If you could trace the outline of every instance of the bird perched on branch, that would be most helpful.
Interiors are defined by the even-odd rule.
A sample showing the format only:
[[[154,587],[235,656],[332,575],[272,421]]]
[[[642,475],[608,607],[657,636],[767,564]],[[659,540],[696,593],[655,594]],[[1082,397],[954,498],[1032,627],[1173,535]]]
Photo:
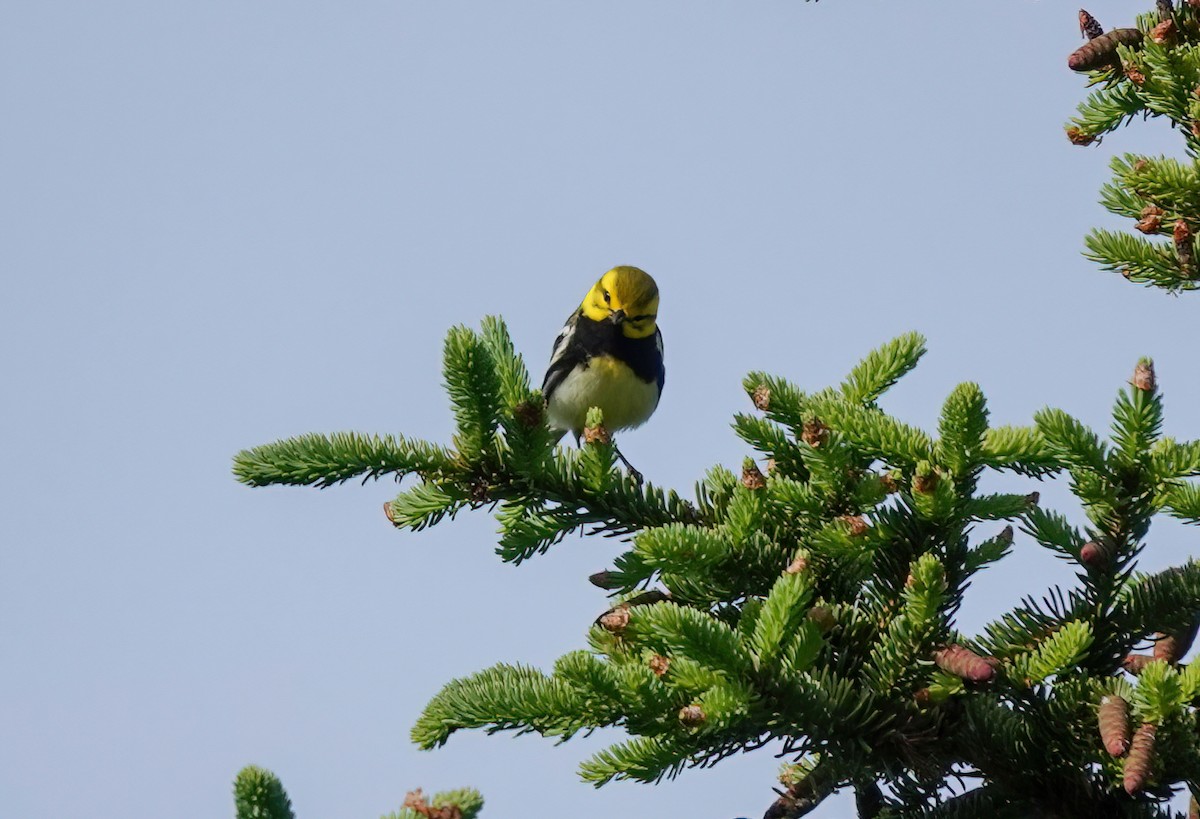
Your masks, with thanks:
[[[665,379],[662,336],[656,322],[659,303],[658,286],[648,274],[633,266],[618,266],[606,272],[587,293],[580,306],[568,319],[555,341],[542,389],[551,427],[573,433],[578,444],[590,406],[603,411],[604,427],[610,431],[639,426],[650,417],[658,405]],[[617,450],[617,454],[637,481],[642,477]]]

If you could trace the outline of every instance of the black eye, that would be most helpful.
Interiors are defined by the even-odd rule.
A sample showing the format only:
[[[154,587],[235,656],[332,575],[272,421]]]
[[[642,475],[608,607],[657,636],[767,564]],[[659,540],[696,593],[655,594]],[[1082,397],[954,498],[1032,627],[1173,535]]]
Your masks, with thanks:
[[[610,293],[606,290],[604,291],[603,292],[603,297],[606,304],[610,303]]]

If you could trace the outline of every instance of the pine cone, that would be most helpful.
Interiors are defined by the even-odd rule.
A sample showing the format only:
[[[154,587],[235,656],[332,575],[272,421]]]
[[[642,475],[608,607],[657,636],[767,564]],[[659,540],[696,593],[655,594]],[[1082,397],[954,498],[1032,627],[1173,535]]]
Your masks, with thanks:
[[[1130,731],[1128,719],[1129,705],[1122,697],[1115,695],[1106,695],[1101,699],[1098,709],[1098,722],[1100,735],[1106,750],[1113,756],[1122,756],[1129,749],[1130,739]]]
[[[1083,9],[1079,9],[1079,22],[1081,35],[1087,39],[1092,40],[1102,35],[1103,31],[1101,24],[1088,12]]]
[[[1140,792],[1145,785],[1150,774],[1153,758],[1154,743],[1157,730],[1157,726],[1151,723],[1143,723],[1134,734],[1124,768],[1123,785],[1126,792],[1131,795]]]
[[[1120,60],[1117,50],[1118,44],[1133,47],[1141,45],[1143,36],[1140,30],[1132,28],[1116,29],[1091,39],[1068,57],[1068,67],[1075,71],[1086,71],[1120,67]]]
[[[996,669],[987,660],[961,645],[951,645],[934,653],[933,658],[936,665],[943,670],[972,682],[985,682],[990,680],[994,677]]]
[[[1128,672],[1136,676],[1141,673],[1145,666],[1155,659],[1149,655],[1135,654],[1128,654],[1122,661],[1122,667]]]
[[[1159,634],[1155,639],[1153,651],[1153,656],[1155,660],[1164,660],[1169,664],[1173,664],[1177,662],[1180,656],[1179,647],[1179,642],[1174,635],[1166,634]]]
[[[1089,541],[1082,546],[1080,550],[1079,559],[1081,563],[1091,569],[1098,570],[1102,568],[1107,564],[1108,560],[1107,550],[1096,541]]]

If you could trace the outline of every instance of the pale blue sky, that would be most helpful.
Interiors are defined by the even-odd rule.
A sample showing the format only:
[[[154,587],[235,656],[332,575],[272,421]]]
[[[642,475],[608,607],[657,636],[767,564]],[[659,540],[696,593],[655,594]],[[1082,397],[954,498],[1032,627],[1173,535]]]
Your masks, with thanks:
[[[1137,125],[1088,150],[1070,146],[1060,129],[1084,91],[1064,59],[1078,45],[1074,4],[761,0],[757,2],[37,2],[0,8],[0,345],[4,377],[0,542],[0,811],[5,818],[230,816],[230,779],[243,764],[260,763],[281,775],[301,819],[374,817],[397,808],[407,788],[480,787],[489,816],[761,816],[778,761],[763,751],[655,788],[621,783],[597,791],[576,781],[575,765],[614,734],[556,746],[534,737],[460,735],[434,754],[414,751],[406,733],[424,703],[447,680],[504,659],[545,665],[574,647],[606,601],[584,576],[610,564],[616,543],[574,539],[516,570],[497,561],[491,520],[479,513],[419,535],[394,531],[380,513],[395,485],[252,491],[232,481],[229,460],[238,449],[301,432],[353,429],[447,438],[451,421],[439,383],[441,337],[450,325],[502,313],[534,370],[541,371],[557,328],[597,276],[613,264],[640,264],[660,281],[668,373],[666,396],[653,422],[621,443],[650,480],[687,490],[713,461],[736,466],[746,450],[727,427],[731,413],[749,406],[738,385],[745,370],[766,368],[812,389],[830,383],[871,347],[909,328],[928,334],[931,354],[886,402],[901,418],[928,426],[955,382],[979,380],[998,423],[1022,423],[1047,402],[1104,427],[1113,396],[1140,355],[1154,355],[1167,394],[1169,435],[1200,438],[1196,299],[1137,289],[1079,257],[1086,228],[1112,222],[1094,202],[1112,151],[1180,151],[1161,125]],[[961,615],[967,630],[1071,571],[1019,538],[1015,557],[978,580]],[[1178,562],[1193,550],[1194,533],[1156,527],[1146,567]],[[1104,0],[1090,8],[1108,27],[1132,23],[1129,4]],[[844,799],[817,815],[848,815]]]

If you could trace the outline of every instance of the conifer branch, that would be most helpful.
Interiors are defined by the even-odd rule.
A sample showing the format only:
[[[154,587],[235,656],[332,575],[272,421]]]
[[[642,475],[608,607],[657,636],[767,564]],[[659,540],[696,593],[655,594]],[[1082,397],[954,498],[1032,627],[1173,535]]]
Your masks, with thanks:
[[[563,655],[549,672],[506,663],[446,684],[418,719],[411,736],[423,749],[439,746],[460,729],[533,732],[563,740],[600,727],[621,727],[630,737],[584,762],[580,775],[598,785],[620,778],[652,782],[778,741],[787,757],[821,752],[821,762],[794,776],[767,815],[801,815],[841,788],[854,787],[866,815],[960,815],[981,804],[1001,815],[1099,815],[1130,803],[1152,816],[1156,783],[1200,779],[1200,751],[1183,739],[1200,716],[1200,671],[1175,667],[1195,631],[1200,604],[1200,570],[1192,563],[1147,578],[1133,575],[1154,515],[1164,512],[1194,523],[1200,512],[1200,444],[1164,438],[1163,406],[1152,364],[1143,359],[1117,399],[1107,440],[1061,409],[1041,410],[1032,426],[989,428],[986,397],[975,383],[961,384],[945,399],[935,436],[889,414],[880,404],[884,391],[915,364],[925,347],[918,335],[905,336],[867,357],[838,388],[804,392],[784,380],[753,372],[744,382],[757,414],[738,415],[734,430],[768,465],[748,457],[740,475],[716,466],[697,485],[694,501],[623,475],[599,413],[589,413],[589,438],[578,451],[556,447],[537,393],[501,321],[488,319],[479,333],[455,327],[445,347],[445,379],[457,425],[451,447],[387,436],[305,436],[238,454],[234,471],[243,482],[331,485],[352,477],[415,474],[419,479],[385,507],[395,526],[420,530],[472,509],[495,506],[501,558],[517,563],[545,551],[575,530],[623,538],[623,551],[593,581],[617,597],[586,634],[588,648]],[[1028,598],[973,637],[955,631],[955,616],[974,574],[1011,553],[1014,528],[990,521],[1016,521],[1030,538],[1080,567],[1077,586]],[[1083,527],[1040,505],[1037,493],[980,494],[979,478],[1000,471],[1041,478],[1065,472],[1088,517]],[[1098,729],[1101,698],[1121,697],[1155,736],[1136,745],[1157,773],[1141,777],[1142,761],[1116,762]],[[1139,642],[1154,638],[1158,656],[1139,662],[1137,685],[1121,681],[1122,663]],[[980,787],[952,800],[938,796],[946,782],[963,770],[980,779]],[[427,818],[438,805],[417,799],[406,810]]]
[[[1200,286],[1194,234],[1200,220],[1197,156],[1200,152],[1200,11],[1188,1],[1140,17],[1135,28],[1118,29],[1098,36],[1070,56],[1069,68],[1090,72],[1092,83],[1104,82],[1104,87],[1092,91],[1066,129],[1068,138],[1076,145],[1090,145],[1140,116],[1166,118],[1182,138],[1188,161],[1127,155],[1112,160],[1113,178],[1101,191],[1101,204],[1113,214],[1135,220],[1135,229],[1148,236],[1172,235],[1172,243],[1106,230],[1094,230],[1086,239],[1086,256],[1108,270],[1117,271],[1131,281],[1175,292],[1193,290]]]

